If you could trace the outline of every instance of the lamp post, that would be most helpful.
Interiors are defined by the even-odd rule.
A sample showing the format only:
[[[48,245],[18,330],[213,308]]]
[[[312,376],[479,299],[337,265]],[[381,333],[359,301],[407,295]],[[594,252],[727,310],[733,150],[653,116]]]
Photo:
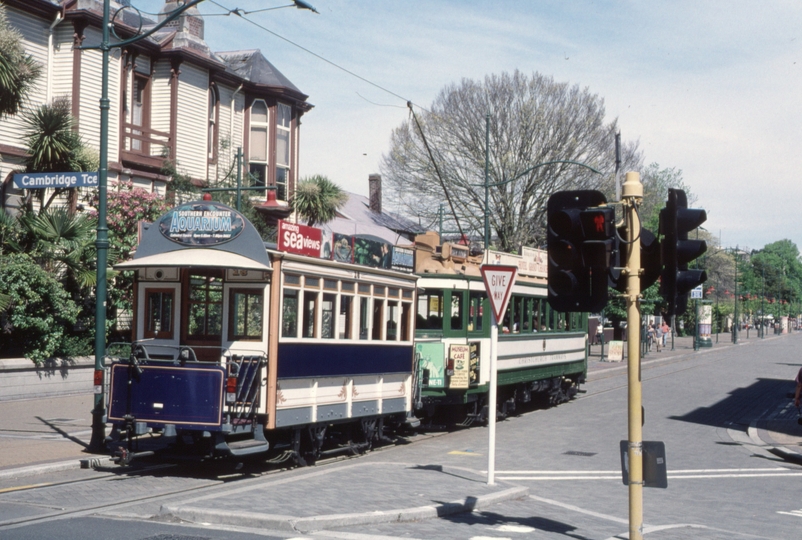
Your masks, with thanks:
[[[105,383],[106,321],[108,247],[107,206],[109,111],[110,107],[109,92],[109,69],[110,51],[114,48],[120,49],[150,36],[177,18],[186,11],[199,4],[204,0],[189,0],[164,16],[163,20],[147,31],[116,43],[110,43],[111,31],[110,0],[103,0],[103,10],[101,28],[101,41],[99,45],[79,47],[83,50],[100,50],[102,55],[99,153],[97,227],[96,247],[97,251],[97,271],[95,325],[94,407],[92,411],[92,433],[88,449],[93,452],[99,452],[103,450],[105,435],[104,417],[106,412],[103,392]],[[294,0],[288,7],[294,6],[303,9],[315,9],[301,0]]]
[[[96,244],[97,254],[97,275],[95,321],[94,407],[92,411],[92,433],[89,446],[90,451],[97,452],[102,451],[105,438],[105,403],[103,391],[105,382],[104,363],[106,339],[107,292],[108,230],[106,217],[107,211],[108,146],[110,100],[108,94],[110,52],[112,48],[121,48],[136,42],[151,35],[203,0],[192,0],[173,11],[165,19],[148,31],[114,44],[110,44],[110,0],[104,0],[103,7],[101,43],[97,46],[86,46],[81,49],[99,49],[102,54],[102,68],[100,110],[100,124],[98,185],[97,232]]]

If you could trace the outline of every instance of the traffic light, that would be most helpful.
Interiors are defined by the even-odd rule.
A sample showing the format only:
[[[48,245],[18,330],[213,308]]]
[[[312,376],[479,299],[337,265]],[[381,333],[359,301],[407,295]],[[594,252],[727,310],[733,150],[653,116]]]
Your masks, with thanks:
[[[641,228],[639,237],[640,241],[640,258],[642,271],[640,277],[640,288],[641,292],[655,283],[660,276],[662,269],[661,260],[660,243],[652,232],[645,228]],[[625,275],[611,269],[609,286],[614,288],[622,293],[626,292],[628,283]],[[620,241],[618,253],[620,259],[612,264],[617,267],[625,267],[627,264],[629,244]],[[620,237],[626,237],[626,230],[623,226],[618,232]]]
[[[708,279],[704,270],[688,270],[688,263],[706,252],[706,242],[699,240],[688,240],[688,233],[706,221],[706,212],[702,209],[687,209],[687,198],[685,192],[679,189],[669,189],[667,206],[660,211],[660,232],[663,236],[661,254],[663,269],[661,276],[661,294],[667,302],[669,315],[681,315],[687,308],[688,292]]]
[[[608,271],[610,267],[611,255],[616,247],[615,236],[614,210],[605,206],[606,198],[601,192],[593,190],[556,192],[549,199],[547,207],[548,300],[553,309],[561,312],[600,311],[607,303]]]

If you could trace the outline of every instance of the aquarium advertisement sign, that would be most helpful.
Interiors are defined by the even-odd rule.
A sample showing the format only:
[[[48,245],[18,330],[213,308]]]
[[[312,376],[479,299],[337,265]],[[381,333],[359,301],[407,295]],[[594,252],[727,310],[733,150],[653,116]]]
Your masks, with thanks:
[[[207,201],[184,204],[174,208],[168,212],[159,220],[158,225],[161,234],[169,240],[187,246],[211,246],[228,242],[240,235],[245,227],[245,221],[239,213],[221,204]]]

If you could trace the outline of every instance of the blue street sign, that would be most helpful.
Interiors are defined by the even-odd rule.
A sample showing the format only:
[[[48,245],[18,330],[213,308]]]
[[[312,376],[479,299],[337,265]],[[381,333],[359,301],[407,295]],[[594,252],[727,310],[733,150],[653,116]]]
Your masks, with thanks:
[[[690,295],[691,299],[702,299],[703,297],[703,292],[702,285],[699,285],[690,291]]]
[[[52,173],[26,173],[14,174],[13,178],[15,187],[19,189],[33,189],[89,187],[98,187],[98,172],[54,172]]]

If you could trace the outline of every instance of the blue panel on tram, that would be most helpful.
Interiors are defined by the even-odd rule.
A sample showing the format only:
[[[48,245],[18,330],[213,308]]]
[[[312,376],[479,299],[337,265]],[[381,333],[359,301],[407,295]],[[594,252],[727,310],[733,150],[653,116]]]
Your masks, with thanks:
[[[412,368],[413,349],[411,345],[390,345],[378,341],[376,345],[366,345],[319,343],[279,343],[278,378],[293,378],[366,375],[386,373],[409,373]]]
[[[132,415],[137,421],[152,424],[175,424],[178,429],[203,429],[212,431],[220,429],[222,422],[224,387],[226,372],[224,367],[211,366],[140,365],[141,374],[129,377],[129,364],[113,364],[111,370],[111,390],[109,400],[109,420],[123,420],[124,415]]]

